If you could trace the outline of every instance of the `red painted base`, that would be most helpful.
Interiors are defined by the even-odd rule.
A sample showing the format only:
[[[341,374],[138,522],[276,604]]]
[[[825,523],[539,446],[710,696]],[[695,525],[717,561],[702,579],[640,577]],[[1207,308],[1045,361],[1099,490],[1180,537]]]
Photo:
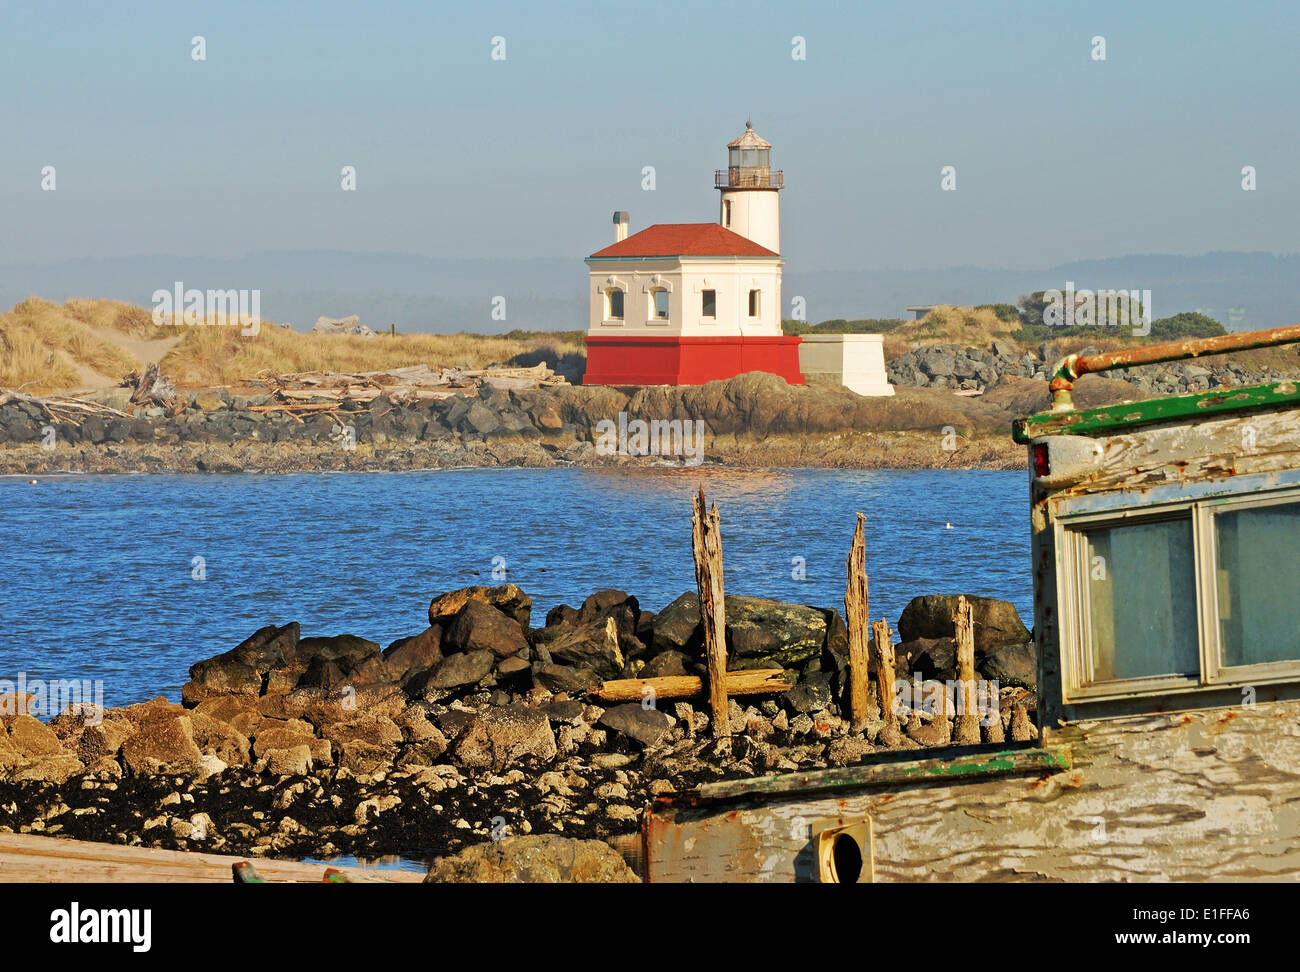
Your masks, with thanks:
[[[801,340],[799,336],[743,337],[595,336],[587,335],[587,364],[583,385],[695,385],[714,380],[727,379],[746,372],[761,371],[778,375],[791,384],[805,384],[799,368],[799,345]]]

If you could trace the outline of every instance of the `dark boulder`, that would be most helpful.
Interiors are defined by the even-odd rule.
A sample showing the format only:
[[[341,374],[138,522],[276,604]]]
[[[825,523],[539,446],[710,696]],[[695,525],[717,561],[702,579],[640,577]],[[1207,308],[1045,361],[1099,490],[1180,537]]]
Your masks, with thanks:
[[[907,677],[914,673],[925,679],[936,679],[943,682],[955,677],[956,663],[956,652],[954,639],[950,638],[920,638],[895,645],[895,662],[897,676]]]
[[[608,629],[608,620],[587,622],[576,626],[563,626],[553,637],[546,641],[545,646],[553,662],[591,671],[601,678],[615,678],[621,675],[626,664],[626,659],[616,627],[614,631]]]
[[[631,702],[606,709],[599,718],[599,724],[608,727],[646,747],[654,746],[662,740],[675,722],[672,718],[654,708],[646,708],[641,703]]]
[[[406,684],[407,690],[413,696],[435,690],[453,689],[476,684],[484,679],[491,673],[495,657],[490,650],[477,650],[469,652],[459,652],[449,655],[434,667],[409,678]]]
[[[698,654],[701,643],[698,594],[686,593],[677,598],[656,615],[654,619],[652,650],[657,653],[674,649],[690,655]]]
[[[1031,637],[1010,601],[965,595],[971,606],[974,623],[975,646],[977,650],[988,650],[1003,645],[1024,643]],[[914,597],[904,609],[898,621],[898,630],[902,641],[907,642],[922,638],[952,638],[955,630],[953,618],[959,596],[935,594]]]
[[[792,689],[780,696],[787,706],[798,713],[807,713],[823,709],[831,709],[834,696],[831,674],[823,672],[814,672],[804,679]]]
[[[433,625],[417,636],[399,639],[391,644],[382,654],[390,674],[396,681],[403,681],[408,677],[436,666],[443,658],[441,647],[441,628]]]
[[[648,660],[645,667],[641,673],[641,677],[683,676],[693,674],[691,667],[691,659],[681,651],[671,649],[655,655]]]
[[[223,694],[257,695],[262,693],[267,674],[279,670],[291,670],[299,674],[305,667],[305,659],[300,648],[300,627],[296,621],[283,626],[268,625],[260,629],[235,648],[191,666],[189,672],[191,681],[182,688],[182,700],[192,704]]]
[[[428,613],[430,625],[446,625],[472,599],[491,605],[517,622],[521,628],[528,629],[531,612],[531,598],[516,585],[507,584],[494,587],[475,586],[453,591],[439,595],[432,600]]]
[[[589,669],[582,669],[560,664],[538,664],[533,666],[533,679],[535,683],[556,694],[563,692],[573,695],[581,695],[598,686],[602,680],[599,675]]]
[[[1001,687],[1018,686],[1037,692],[1036,650],[1034,642],[1028,641],[1021,644],[1003,645],[981,654],[977,652],[976,664],[978,672],[987,680],[998,682]]]
[[[819,657],[827,643],[829,612],[814,607],[739,595],[726,595],[725,602],[727,629],[728,655],[737,668],[781,667],[796,668]],[[655,618],[654,647],[656,653],[676,649],[692,657],[702,654],[702,636],[699,625],[698,595],[687,592],[670,604]]]
[[[380,644],[350,634],[301,639],[298,646],[298,654],[309,659],[297,683],[298,687],[333,691],[342,687],[390,681],[391,677],[384,664]],[[274,679],[268,682],[268,692],[289,691],[294,685],[285,683],[288,679]]]
[[[461,607],[445,630],[442,640],[442,649],[445,653],[489,650],[498,658],[509,657],[528,647],[522,627],[513,618],[483,601],[471,598]]]
[[[582,623],[601,622],[611,616],[615,618],[620,636],[627,637],[636,635],[641,612],[637,598],[619,590],[607,589],[594,593],[585,599],[578,613],[578,621]]]
[[[560,604],[548,611],[545,620],[546,629],[562,625],[579,623],[580,611],[566,604]]]
[[[839,612],[834,609],[827,609],[822,612],[827,618],[826,658],[829,663],[826,667],[841,671],[847,667],[849,653],[847,628]]]

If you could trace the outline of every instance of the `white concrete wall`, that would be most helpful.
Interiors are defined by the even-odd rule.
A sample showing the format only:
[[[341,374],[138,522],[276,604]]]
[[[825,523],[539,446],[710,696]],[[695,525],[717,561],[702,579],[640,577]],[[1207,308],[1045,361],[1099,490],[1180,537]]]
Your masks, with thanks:
[[[623,334],[677,336],[777,336],[781,335],[781,262],[774,259],[752,260],[725,258],[665,258],[661,260],[604,261],[590,265],[589,333],[604,335]],[[604,318],[605,289],[613,284],[624,290],[624,317],[621,322]],[[669,290],[669,320],[653,320],[652,287],[661,286]],[[703,290],[715,290],[717,318],[703,317]],[[760,313],[755,319],[748,316],[749,289],[760,290]]]
[[[607,262],[590,266],[590,297],[589,329],[591,334],[611,334],[624,333],[673,335],[679,333],[676,322],[681,320],[681,272],[679,263],[674,257],[660,260]],[[612,285],[624,290],[624,315],[621,321],[604,318],[605,290]],[[651,288],[661,286],[669,291],[669,320],[665,321],[653,318],[654,303]]]
[[[800,370],[810,381],[816,376],[829,376],[854,392],[866,396],[894,396],[894,388],[888,381],[883,353],[882,334],[815,334],[802,336],[800,347]]]
[[[719,224],[775,252],[780,253],[779,208],[779,190],[737,189],[723,189],[720,193]],[[729,225],[726,220],[726,204],[731,201],[731,220]]]

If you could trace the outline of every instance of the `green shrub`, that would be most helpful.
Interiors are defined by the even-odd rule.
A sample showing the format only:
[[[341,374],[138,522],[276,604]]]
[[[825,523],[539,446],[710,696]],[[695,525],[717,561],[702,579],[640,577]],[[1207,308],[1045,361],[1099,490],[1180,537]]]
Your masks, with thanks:
[[[1203,314],[1195,312],[1184,312],[1152,322],[1150,337],[1154,340],[1166,341],[1191,338],[1222,336],[1228,333],[1220,322]]]
[[[1007,323],[1017,321],[1021,316],[1021,311],[1016,305],[1004,303],[997,303],[993,304],[983,304],[974,306],[976,310],[981,310],[985,309],[990,310],[1001,320]]]

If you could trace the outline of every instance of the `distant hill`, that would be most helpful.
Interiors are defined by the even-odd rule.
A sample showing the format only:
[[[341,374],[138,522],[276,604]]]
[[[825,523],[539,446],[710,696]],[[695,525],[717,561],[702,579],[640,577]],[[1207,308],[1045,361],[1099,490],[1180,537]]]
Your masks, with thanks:
[[[340,317],[355,314],[377,331],[395,323],[399,331],[441,333],[463,331],[495,333],[517,328],[542,331],[586,329],[588,312],[586,268],[579,253],[570,259],[438,259],[409,254],[285,251],[250,254],[230,259],[151,256],[69,260],[53,264],[0,266],[0,310],[33,295],[60,302],[74,297],[105,297],[149,307],[152,293],[180,281],[199,288],[261,289],[263,317],[307,331],[319,316]],[[805,298],[809,320],[904,317],[909,305],[1014,303],[1020,295],[1043,289],[1063,289],[1069,280],[1084,289],[1151,290],[1153,317],[1163,317],[1185,311],[1201,311],[1233,331],[1300,322],[1295,282],[1300,279],[1300,256],[1222,251],[1198,256],[1140,255],[1076,262],[1034,271],[962,267],[928,270],[817,271],[803,266],[790,254],[782,289],[787,316],[794,296]],[[493,297],[505,296],[506,320],[492,319]]]

